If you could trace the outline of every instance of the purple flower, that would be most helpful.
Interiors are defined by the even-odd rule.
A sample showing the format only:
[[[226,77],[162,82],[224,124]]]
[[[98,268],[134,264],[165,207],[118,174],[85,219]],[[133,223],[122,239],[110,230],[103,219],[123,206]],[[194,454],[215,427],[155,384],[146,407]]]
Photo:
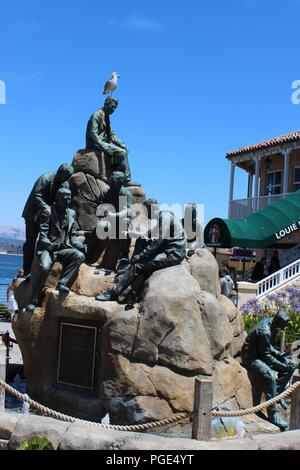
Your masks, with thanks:
[[[267,297],[267,299],[271,302],[276,302],[280,301],[280,297],[278,295],[274,294],[269,294]]]
[[[299,295],[299,289],[297,289],[293,287],[288,287],[286,290],[287,294],[291,297],[298,297]]]

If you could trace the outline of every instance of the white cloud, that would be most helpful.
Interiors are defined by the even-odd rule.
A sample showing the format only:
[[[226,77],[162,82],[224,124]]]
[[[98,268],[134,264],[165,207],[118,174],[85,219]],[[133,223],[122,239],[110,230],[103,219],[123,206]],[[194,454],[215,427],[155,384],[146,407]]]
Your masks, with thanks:
[[[137,15],[131,15],[124,18],[120,19],[113,18],[115,19],[110,20],[109,25],[112,27],[121,27],[132,30],[141,31],[145,31],[156,32],[161,31],[165,28],[161,23],[155,20],[147,18]]]

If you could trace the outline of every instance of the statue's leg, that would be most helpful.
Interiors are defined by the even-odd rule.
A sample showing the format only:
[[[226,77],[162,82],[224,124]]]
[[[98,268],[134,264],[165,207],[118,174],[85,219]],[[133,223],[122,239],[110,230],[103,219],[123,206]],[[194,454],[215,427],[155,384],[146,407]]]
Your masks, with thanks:
[[[48,251],[43,251],[39,257],[40,267],[40,271],[39,275],[35,279],[33,285],[31,302],[27,308],[28,311],[33,311],[36,306],[40,304],[42,290],[53,264],[53,261]]]
[[[174,251],[158,253],[156,256],[145,265],[145,272],[149,273],[150,276],[154,271],[162,269],[173,266],[178,265],[182,262],[185,257],[185,252],[182,252],[174,250]]]
[[[127,153],[122,153],[122,155],[123,157],[119,166],[119,170],[123,172],[126,178],[126,182],[129,183],[131,180],[131,173],[128,160],[128,156]]]
[[[275,372],[268,365],[261,361],[257,360],[252,362],[251,366],[255,371],[257,375],[258,380],[261,382],[263,391],[265,394],[267,401],[276,396],[276,377]],[[273,403],[267,410],[269,421],[277,426],[282,430],[284,430],[287,428],[288,424],[284,418],[280,414],[277,410],[277,405]]]
[[[26,276],[30,274],[33,260],[34,260],[35,254],[36,241],[39,233],[39,225],[34,222],[26,222],[26,240],[23,246],[23,263],[24,275]]]
[[[73,283],[78,273],[79,268],[81,264],[85,261],[85,255],[81,252],[75,248],[69,248],[56,252],[56,259],[62,263],[63,269],[59,281],[58,285],[63,286],[70,287]]]
[[[136,273],[136,268],[134,264],[130,265],[129,264],[129,269],[123,274],[119,276],[118,281],[113,287],[104,292],[99,294],[96,296],[96,300],[103,301],[108,301],[117,300],[119,295],[128,287],[131,285],[136,278],[137,274]]]
[[[286,388],[286,387],[290,380],[294,372],[293,368],[292,370],[284,371],[280,371],[278,372],[277,383],[277,395],[282,393]]]

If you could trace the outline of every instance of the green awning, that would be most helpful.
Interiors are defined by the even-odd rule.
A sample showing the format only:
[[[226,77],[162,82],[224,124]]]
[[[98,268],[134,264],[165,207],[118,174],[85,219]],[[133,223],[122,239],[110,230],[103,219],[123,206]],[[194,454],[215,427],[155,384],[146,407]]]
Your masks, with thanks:
[[[204,239],[207,246],[214,246],[228,248],[234,247],[255,248],[266,248],[273,245],[292,233],[300,229],[300,189],[284,198],[250,215],[245,219],[227,219],[213,218],[206,226],[204,232]]]

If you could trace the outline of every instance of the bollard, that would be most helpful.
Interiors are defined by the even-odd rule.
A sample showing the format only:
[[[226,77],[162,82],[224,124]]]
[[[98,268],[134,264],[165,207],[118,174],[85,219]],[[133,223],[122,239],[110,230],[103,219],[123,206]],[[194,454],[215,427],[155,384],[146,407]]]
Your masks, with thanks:
[[[300,388],[298,388],[292,395],[291,402],[290,417],[289,430],[295,430],[300,429]],[[294,374],[293,379],[293,383],[300,381],[300,375],[298,374]]]
[[[6,347],[2,340],[1,336],[0,339],[0,379],[4,381],[6,380]],[[4,411],[5,405],[5,391],[1,386],[0,388],[0,413]]]
[[[193,425],[192,430],[192,439],[207,441],[211,440],[211,425],[212,403],[212,378],[196,378],[195,382],[194,405]]]

